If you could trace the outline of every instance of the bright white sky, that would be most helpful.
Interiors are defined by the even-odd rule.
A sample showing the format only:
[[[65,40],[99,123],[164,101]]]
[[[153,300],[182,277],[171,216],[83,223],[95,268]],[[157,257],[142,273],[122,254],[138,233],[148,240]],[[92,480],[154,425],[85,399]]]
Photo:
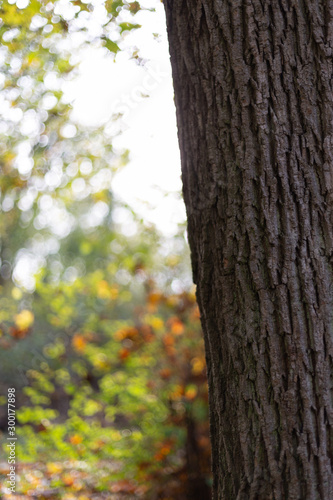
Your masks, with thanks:
[[[165,235],[175,234],[177,223],[185,221],[185,210],[183,202],[179,195],[181,189],[180,164],[170,63],[163,5],[155,0],[145,0],[140,2],[142,6],[154,6],[157,12],[141,11],[136,15],[135,22],[141,24],[142,28],[129,33],[122,48],[125,49],[118,53],[114,63],[111,54],[106,54],[105,50],[92,48],[87,51],[80,66],[80,74],[77,80],[68,84],[65,90],[68,94],[69,99],[75,98],[73,105],[73,119],[89,126],[99,125],[108,121],[115,111],[125,113],[119,125],[123,132],[116,140],[114,146],[130,149],[130,163],[116,175],[112,187],[115,194],[127,203],[147,221],[155,223]],[[141,57],[147,61],[146,66],[140,66],[134,60],[129,58],[126,47],[137,46]],[[152,34],[159,33],[159,38]]]
[[[171,71],[163,5],[159,0],[140,0],[141,7],[154,7],[156,12],[140,11],[135,17],[134,22],[143,26],[139,29],[129,32],[124,42],[120,43],[121,51],[117,55],[114,63],[113,56],[103,48],[91,47],[80,52],[81,61],[78,76],[75,80],[66,82],[63,88],[66,100],[73,104],[72,120],[92,128],[110,122],[110,126],[122,131],[113,142],[113,147],[130,150],[130,163],[116,174],[111,187],[115,195],[133,208],[136,213],[148,222],[152,222],[167,237],[171,237],[177,232],[178,224],[185,221],[185,208],[180,194],[181,186],[181,175]],[[40,265],[36,255],[24,253],[17,260],[14,275],[15,279],[31,291],[34,287],[34,275]],[[89,24],[89,30],[97,36],[106,10],[98,8],[99,3],[103,4],[103,0],[94,0],[95,7],[96,23]],[[119,210],[117,214],[117,222],[123,225],[129,234],[131,230],[127,211]],[[138,47],[140,56],[146,63],[140,65],[130,57],[132,46]],[[123,112],[122,120],[109,121],[113,114]],[[73,37],[73,44],[79,48],[81,44],[80,38]],[[63,2],[63,9],[68,8],[68,2]],[[133,22],[133,18],[129,17],[123,21]],[[69,11],[70,18],[74,15]]]

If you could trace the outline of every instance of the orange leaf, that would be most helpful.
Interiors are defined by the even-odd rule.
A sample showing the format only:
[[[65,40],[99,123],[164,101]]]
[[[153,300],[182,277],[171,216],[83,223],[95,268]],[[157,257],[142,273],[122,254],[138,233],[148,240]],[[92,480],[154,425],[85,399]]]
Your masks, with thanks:
[[[171,370],[167,368],[165,368],[161,370],[160,369],[159,374],[162,379],[166,379],[170,378],[171,374]]]
[[[74,478],[69,474],[67,473],[63,475],[62,478],[63,483],[67,486],[72,486],[74,483]]]
[[[175,342],[175,340],[170,334],[166,334],[165,336],[164,334],[163,341],[166,346],[173,346]]]
[[[124,348],[123,348],[120,350],[118,355],[121,360],[125,360],[130,355],[130,351],[128,349]]]
[[[196,357],[194,358],[193,358],[191,362],[192,366],[192,370],[191,370],[194,375],[197,375],[201,374],[204,369],[205,365],[205,363],[204,359],[203,359]]]
[[[140,333],[141,333],[145,342],[152,342],[155,338],[155,336],[150,326],[148,325],[142,325],[140,329]]]
[[[147,299],[148,303],[149,303],[154,305],[160,302],[163,298],[163,294],[157,292],[153,292],[149,294]]]
[[[171,400],[179,400],[184,394],[184,387],[180,385],[176,385],[178,386],[175,386],[173,391],[169,396]]]
[[[114,333],[114,336],[116,340],[120,341],[126,339],[126,338],[131,339],[135,338],[138,334],[138,330],[134,327],[128,327],[119,330]]]
[[[197,388],[193,387],[191,387],[186,390],[185,395],[186,399],[191,400],[193,400],[196,396],[198,392]]]
[[[79,334],[75,334],[72,339],[72,344],[74,348],[77,352],[83,352],[87,343],[87,341],[84,336],[83,336]]]
[[[69,440],[71,444],[76,445],[80,444],[83,440],[82,436],[78,435],[79,434],[74,434],[76,435],[71,436]]]
[[[22,339],[26,337],[30,330],[29,328],[20,329],[20,328],[11,327],[9,330],[10,335],[14,338],[18,339]]]
[[[135,493],[136,489],[136,486],[131,483],[130,481],[126,480],[121,480],[111,485],[111,491],[114,493]]]
[[[170,454],[171,450],[172,449],[168,446],[163,446],[160,451],[161,454],[165,456],[169,454]]]
[[[171,332],[175,335],[180,335],[184,333],[185,328],[183,322],[178,319],[174,319],[171,324]]]

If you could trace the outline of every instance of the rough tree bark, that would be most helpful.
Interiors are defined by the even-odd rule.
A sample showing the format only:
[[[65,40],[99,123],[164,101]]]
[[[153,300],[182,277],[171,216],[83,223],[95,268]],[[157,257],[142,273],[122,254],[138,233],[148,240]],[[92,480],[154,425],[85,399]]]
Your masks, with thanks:
[[[333,58],[333,0],[164,0],[172,63],[182,165],[183,190],[188,216],[188,230],[193,270],[205,339],[210,397],[210,409],[214,490],[213,497],[218,500],[249,499],[333,499],[333,409],[332,388],[333,330],[332,267],[333,245]]]

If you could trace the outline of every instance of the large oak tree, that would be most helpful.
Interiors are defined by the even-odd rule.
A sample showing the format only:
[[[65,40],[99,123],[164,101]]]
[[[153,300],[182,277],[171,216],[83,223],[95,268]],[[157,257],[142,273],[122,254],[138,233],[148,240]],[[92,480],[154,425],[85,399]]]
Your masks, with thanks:
[[[210,396],[210,410],[214,488],[214,500],[245,499],[333,499],[333,399],[332,388],[333,330],[332,267],[333,245],[333,81],[333,0],[165,0],[182,163],[183,189],[188,217],[188,228],[193,270],[205,339]]]

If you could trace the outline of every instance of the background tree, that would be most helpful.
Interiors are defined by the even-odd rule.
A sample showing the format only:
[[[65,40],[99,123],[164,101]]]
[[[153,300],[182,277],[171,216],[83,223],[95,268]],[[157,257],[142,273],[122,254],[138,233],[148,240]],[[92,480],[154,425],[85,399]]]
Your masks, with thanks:
[[[328,0],[293,2],[286,1],[166,0],[165,4],[175,91],[185,199],[194,278],[205,337],[210,393],[211,432],[215,499],[292,499],[328,499],[333,497],[332,384],[333,355],[332,252],[333,239],[332,210],[332,157],[333,97],[332,86],[333,2]]]
[[[128,152],[113,148],[113,140],[120,128],[116,115],[100,127],[85,126],[74,120],[71,105],[63,88],[75,77],[82,52],[87,44],[105,52],[114,60],[128,31],[139,27],[135,16],[141,8],[139,2],[113,1],[102,2],[15,0],[0,3],[0,135],[0,406],[0,446],[7,456],[7,387],[15,387],[18,446],[17,451],[17,494],[25,496],[99,498],[172,498],[176,500],[209,498],[210,481],[207,390],[203,344],[197,307],[191,284],[183,226],[171,241],[159,233],[158,228],[146,224],[127,206],[114,196],[111,183],[115,174],[127,161]],[[0,462],[1,493],[6,494],[8,463]],[[128,49],[136,64],[144,64],[138,48]]]

